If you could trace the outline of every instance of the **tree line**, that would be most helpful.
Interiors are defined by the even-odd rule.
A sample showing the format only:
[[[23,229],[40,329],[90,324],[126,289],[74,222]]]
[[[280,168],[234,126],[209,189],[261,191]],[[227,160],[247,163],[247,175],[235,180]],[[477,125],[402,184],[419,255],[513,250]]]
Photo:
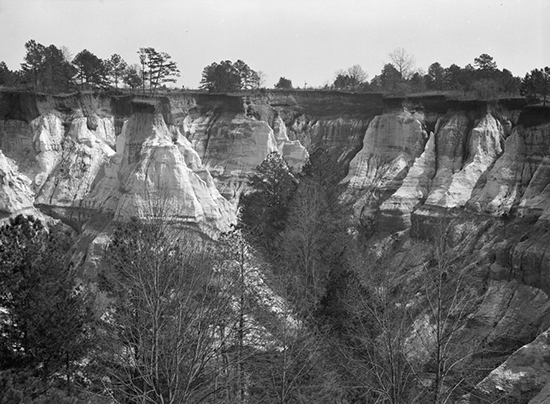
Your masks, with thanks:
[[[461,67],[453,63],[448,67],[444,67],[438,62],[431,63],[426,72],[421,69],[415,68],[415,57],[402,48],[398,48],[387,55],[392,62],[386,63],[380,73],[369,82],[367,73],[358,65],[336,72],[336,77],[330,88],[359,91],[376,91],[392,95],[402,95],[415,93],[436,92],[451,92],[469,96],[480,99],[489,99],[504,96],[525,96],[530,103],[536,103],[541,99],[546,106],[546,98],[550,91],[550,68],[535,69],[528,73],[522,78],[515,76],[507,69],[500,70],[493,58],[487,54],[483,54],[474,59],[474,63]]]
[[[167,83],[174,82],[179,75],[179,71],[176,64],[166,52],[160,52],[151,47],[138,49],[139,64],[128,64],[119,54],[113,54],[109,59],[102,59],[85,48],[74,57],[66,47],[58,48],[54,45],[45,46],[31,39],[25,45],[26,53],[20,70],[11,71],[4,62],[0,62],[0,84],[9,87],[19,87],[31,89],[37,92],[52,93],[59,93],[77,90],[106,90],[112,88],[117,89],[122,85],[134,90],[140,89],[153,93],[160,87]]]
[[[530,104],[541,101],[545,105],[550,89],[550,67],[532,69],[523,78],[515,76],[507,68],[499,69],[492,56],[484,53],[464,67],[453,64],[445,68],[438,62],[432,63],[426,71],[415,67],[415,57],[402,48],[398,48],[388,54],[390,62],[385,64],[380,73],[369,81],[367,72],[359,65],[336,71],[334,79],[319,89],[362,92],[380,92],[390,95],[401,95],[430,92],[448,92],[480,99],[487,99],[505,96],[525,96]],[[31,39],[25,45],[26,53],[20,70],[11,71],[4,62],[0,62],[0,85],[8,87],[20,87],[47,93],[57,93],[80,89],[105,90],[111,88],[118,90],[120,86],[135,91],[154,93],[160,88],[166,88],[167,83],[174,83],[180,72],[169,54],[150,47],[138,49],[139,63],[129,64],[117,53],[104,60],[85,49],[73,57],[67,47],[58,48],[54,45],[45,46]],[[265,88],[266,76],[262,71],[254,70],[243,61],[224,60],[210,64],[203,69],[199,89],[212,92],[221,93],[244,91]],[[281,76],[273,88],[278,89],[293,89],[292,80]]]

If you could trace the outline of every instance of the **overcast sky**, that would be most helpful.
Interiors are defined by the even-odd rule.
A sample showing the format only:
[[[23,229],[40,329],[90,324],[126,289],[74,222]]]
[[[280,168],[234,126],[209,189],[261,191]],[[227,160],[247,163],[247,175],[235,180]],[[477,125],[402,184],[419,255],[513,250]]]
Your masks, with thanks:
[[[213,62],[242,59],[253,69],[262,71],[267,75],[266,86],[271,88],[282,75],[290,79],[295,86],[311,85],[317,86],[332,82],[335,71],[359,64],[374,78],[389,60],[388,53],[401,46],[416,58],[416,67],[426,70],[430,64],[437,61],[446,67],[453,63],[463,67],[482,53],[491,54],[499,68],[508,68],[514,75],[523,76],[531,69],[550,65],[550,0],[0,0],[0,61],[5,61],[11,69],[18,69],[25,53],[24,43],[32,38],[43,45],[67,46],[74,55],[85,48],[103,59],[117,52],[129,63],[138,63],[137,50],[141,47],[150,47],[169,53],[182,72],[177,85],[198,88],[203,68]]]

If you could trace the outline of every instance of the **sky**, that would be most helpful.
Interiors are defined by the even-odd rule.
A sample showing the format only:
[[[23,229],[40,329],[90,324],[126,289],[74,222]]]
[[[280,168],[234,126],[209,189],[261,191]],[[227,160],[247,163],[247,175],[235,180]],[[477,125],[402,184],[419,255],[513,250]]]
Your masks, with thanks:
[[[491,55],[499,68],[508,68],[514,75],[523,77],[530,70],[550,65],[550,0],[0,0],[0,58],[12,71],[19,68],[25,54],[24,43],[31,39],[46,46],[68,47],[73,56],[85,48],[104,60],[117,52],[129,63],[138,63],[137,51],[141,47],[151,47],[171,55],[181,72],[177,87],[195,88],[199,86],[204,67],[214,62],[243,60],[254,70],[263,72],[266,77],[265,87],[271,87],[283,76],[292,80],[294,86],[320,86],[333,82],[336,71],[358,64],[373,78],[390,59],[388,54],[396,48],[403,48],[415,58],[417,68],[427,71],[430,64],[438,62],[446,68],[453,63],[463,67],[483,53]]]

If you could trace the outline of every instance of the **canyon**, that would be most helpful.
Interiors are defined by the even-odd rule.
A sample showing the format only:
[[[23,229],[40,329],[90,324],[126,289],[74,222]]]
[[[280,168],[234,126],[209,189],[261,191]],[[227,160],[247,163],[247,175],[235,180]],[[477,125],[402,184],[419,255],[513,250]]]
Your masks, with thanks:
[[[106,237],[106,228],[114,221],[133,217],[164,217],[177,224],[194,227],[213,238],[236,222],[236,208],[240,195],[248,190],[247,178],[269,153],[278,152],[298,171],[307,160],[309,151],[324,147],[345,171],[343,200],[352,206],[353,221],[368,233],[371,248],[391,244],[401,255],[406,253],[411,240],[421,240],[431,233],[439,219],[454,220],[453,236],[458,242],[466,239],[471,269],[487,285],[485,294],[470,322],[478,338],[508,349],[491,372],[473,388],[476,394],[462,397],[460,403],[476,403],[479,397],[529,397],[530,404],[542,403],[550,393],[550,367],[547,359],[550,316],[550,108],[526,105],[523,99],[502,99],[494,101],[452,100],[441,95],[400,97],[321,91],[263,91],[247,94],[172,93],[159,97],[83,93],[64,96],[39,95],[22,92],[0,92],[0,219],[23,213],[35,215],[46,220],[60,220],[80,234],[75,254],[81,265],[83,278],[94,276],[99,250]]]

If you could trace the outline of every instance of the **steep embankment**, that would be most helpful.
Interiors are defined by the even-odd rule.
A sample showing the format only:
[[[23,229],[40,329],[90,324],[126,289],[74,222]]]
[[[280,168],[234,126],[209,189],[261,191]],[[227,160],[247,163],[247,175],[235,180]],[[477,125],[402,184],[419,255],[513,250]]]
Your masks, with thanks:
[[[299,169],[307,157],[307,151],[317,147],[326,147],[344,168],[362,146],[362,138],[371,119],[383,110],[383,100],[379,94],[359,94],[291,91],[287,92],[268,92],[245,96],[199,94],[170,97],[173,123],[190,141],[213,176],[219,189],[226,198],[235,202],[246,187],[246,177],[270,152],[277,151],[295,168]]]
[[[531,355],[544,347],[550,322],[550,253],[550,109],[525,106],[522,100],[502,100],[498,102],[458,102],[439,97],[403,99],[386,99],[376,94],[289,91],[259,93],[245,96],[196,93],[176,94],[145,101],[132,96],[100,96],[88,94],[59,97],[0,92],[0,211],[4,217],[21,212],[44,212],[79,227],[92,217],[81,240],[83,255],[93,277],[94,248],[103,246],[107,236],[97,218],[165,215],[177,222],[197,226],[209,232],[226,229],[234,219],[234,206],[246,186],[246,177],[270,152],[278,151],[297,169],[306,161],[308,149],[326,147],[347,173],[344,199],[352,205],[359,224],[368,228],[372,245],[412,236],[421,238],[433,231],[436,218],[456,218],[457,227],[453,230],[457,239],[468,237],[469,268],[485,287],[485,297],[472,317],[473,332],[500,355],[494,364],[507,360],[476,387],[478,395],[540,395],[532,403],[543,402],[549,372],[542,360],[525,367]],[[506,356],[522,345],[526,346],[509,357]],[[411,243],[402,242],[403,254]]]
[[[544,399],[549,372],[544,361],[532,359],[547,344],[548,315],[550,311],[549,288],[550,260],[548,250],[550,245],[549,200],[550,115],[548,109],[521,106],[513,102],[493,103],[455,103],[446,110],[434,113],[419,103],[389,110],[374,119],[366,132],[362,149],[351,163],[348,178],[348,195],[362,223],[376,230],[377,240],[385,234],[410,228],[417,237],[433,234],[440,218],[455,218],[456,231],[475,235],[476,242],[469,247],[470,269],[486,288],[485,297],[471,318],[472,329],[484,346],[498,354],[493,358],[496,364],[507,358],[506,354],[525,344],[485,378],[463,402],[478,402],[479,397],[504,398],[525,402],[532,396],[534,404]],[[472,351],[476,355],[487,355]]]
[[[199,157],[188,141],[177,130],[171,133],[156,105],[146,102],[133,102],[133,115],[125,122],[116,142],[116,153],[103,168],[103,172],[96,177],[92,188],[83,202],[83,206],[91,210],[111,214],[115,217],[151,217],[160,216],[173,221],[183,221],[195,223],[212,223],[220,229],[226,229],[234,220],[233,211],[229,204],[219,193],[215,187],[210,173],[203,166]]]
[[[91,217],[99,215],[117,218],[152,215],[152,198],[163,199],[172,209],[170,214],[180,220],[220,230],[227,229],[234,220],[234,209],[219,193],[209,172],[187,139],[181,135],[176,127],[166,125],[172,120],[169,99],[152,100],[152,105],[133,100],[134,97],[98,97],[91,95],[77,95],[66,97],[32,96],[25,94],[1,94],[8,99],[1,103],[6,106],[1,112],[0,129],[1,149],[8,158],[2,161],[7,175],[2,191],[9,196],[3,205],[4,215],[13,214],[34,207],[79,227]]]
[[[271,152],[279,151],[297,170],[304,164],[310,149],[320,146],[327,148],[345,169],[362,145],[362,139],[369,122],[384,109],[383,100],[380,95],[315,92],[267,92],[249,96],[190,93],[157,98],[157,114],[163,118],[156,121],[155,127],[166,126],[157,130],[166,134],[155,139],[167,138],[168,134],[179,143],[179,148],[192,148],[204,173],[208,172],[216,187],[225,198],[235,204],[240,194],[246,187],[247,176]],[[109,172],[123,168],[112,161],[121,159],[122,148],[116,146],[118,136],[145,140],[146,135],[135,125],[128,126],[129,120],[134,119],[133,96],[99,96],[83,94],[62,97],[16,93],[0,93],[0,148],[18,169],[22,179],[30,184],[31,192],[17,204],[4,207],[4,213],[10,214],[20,211],[23,204],[38,206],[43,210],[69,221],[81,223],[98,211],[116,213],[112,200],[119,197],[110,197],[108,202],[98,202],[99,190],[93,189],[99,184],[106,185],[100,179]],[[141,150],[141,140],[131,140],[126,149]],[[196,212],[188,212],[188,216],[203,220]],[[222,220],[226,223],[232,219],[228,216]],[[122,133],[126,124],[128,133]],[[156,141],[147,141],[148,146]]]
[[[412,211],[422,214],[421,206],[428,211],[439,208],[452,209],[468,206],[475,210],[477,196],[481,191],[488,175],[488,171],[502,155],[505,141],[517,123],[521,105],[506,104],[468,103],[459,104],[442,101],[444,109],[432,110],[425,108],[421,99],[401,107],[386,111],[373,120],[366,132],[363,143],[363,148],[350,163],[350,171],[346,180],[349,185],[351,198],[355,201],[355,210],[364,222],[373,221],[379,231],[410,228]],[[487,211],[486,206],[478,206],[477,211]]]

